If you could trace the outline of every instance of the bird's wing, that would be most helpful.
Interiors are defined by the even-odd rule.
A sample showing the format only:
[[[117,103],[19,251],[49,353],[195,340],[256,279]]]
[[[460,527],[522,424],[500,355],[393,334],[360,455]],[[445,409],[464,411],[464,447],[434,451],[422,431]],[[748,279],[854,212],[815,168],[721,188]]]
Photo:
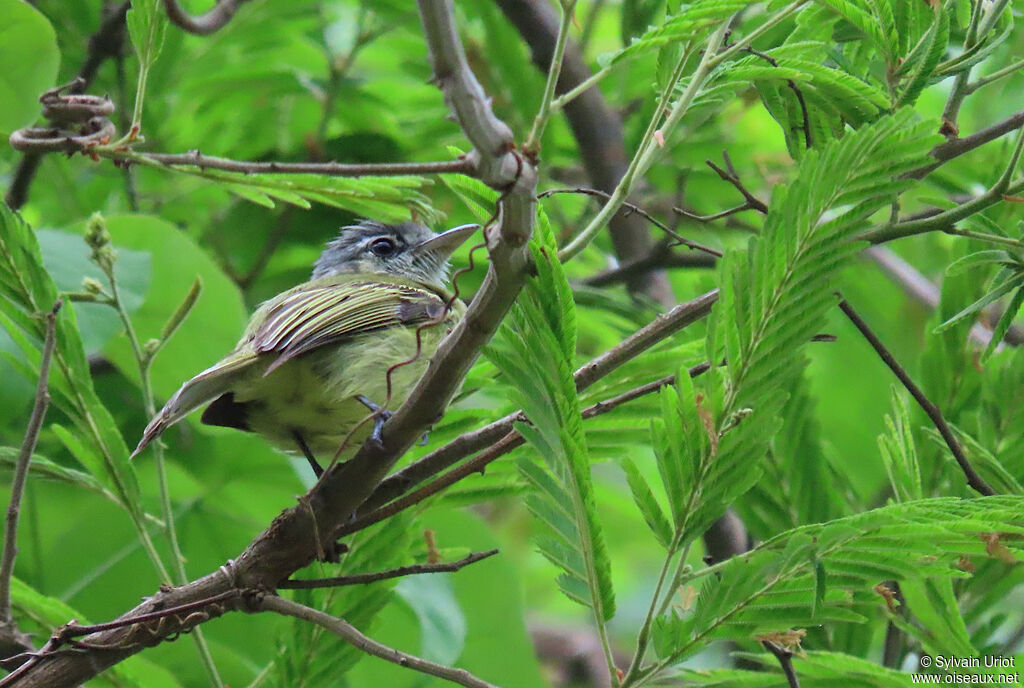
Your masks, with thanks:
[[[276,353],[277,357],[264,374],[268,374],[289,360],[325,345],[338,342],[357,335],[395,326],[412,326],[434,320],[443,314],[446,302],[432,290],[404,284],[368,282],[347,283],[345,290],[326,286],[291,292],[288,298],[269,304],[259,326],[249,334],[246,346],[258,354]]]
[[[268,356],[277,355],[265,370],[264,376],[291,359],[325,345],[338,342],[353,336],[393,326],[412,326],[435,319],[444,313],[445,300],[433,290],[412,285],[366,281],[338,283],[328,279],[315,281],[288,291],[265,303],[252,318],[249,329],[232,354],[185,383],[150,422],[132,456],[136,455],[165,430],[199,406],[228,392],[238,377],[258,362],[266,363]]]

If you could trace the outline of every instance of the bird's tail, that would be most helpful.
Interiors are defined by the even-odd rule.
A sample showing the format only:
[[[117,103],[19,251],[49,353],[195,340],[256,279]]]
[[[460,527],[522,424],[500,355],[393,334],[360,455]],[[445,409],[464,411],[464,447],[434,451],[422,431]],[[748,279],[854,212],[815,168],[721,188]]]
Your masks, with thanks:
[[[192,378],[183,385],[151,420],[147,426],[138,445],[131,455],[130,459],[136,456],[169,427],[203,404],[225,393],[245,370],[255,361],[255,357],[245,357],[238,359],[230,359],[222,361]]]

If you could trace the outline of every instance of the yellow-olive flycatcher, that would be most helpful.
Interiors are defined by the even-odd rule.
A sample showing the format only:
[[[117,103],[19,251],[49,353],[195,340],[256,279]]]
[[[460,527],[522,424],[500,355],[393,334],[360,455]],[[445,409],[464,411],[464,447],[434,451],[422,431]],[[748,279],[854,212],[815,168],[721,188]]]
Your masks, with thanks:
[[[461,318],[466,308],[446,290],[450,254],[479,227],[464,225],[439,234],[418,223],[387,224],[366,220],[343,229],[316,261],[311,279],[261,304],[234,350],[219,362],[186,382],[149,423],[133,457],[170,426],[203,404],[212,401],[201,416],[203,423],[259,433],[281,449],[302,452],[318,476],[322,471],[315,456],[332,458],[346,438],[356,448],[369,433],[370,427],[349,439],[350,431],[379,403],[401,404],[424,371],[441,340]],[[438,319],[440,325],[421,329],[421,345],[417,347],[417,328]],[[388,369],[408,360],[412,363],[394,368],[388,390]]]

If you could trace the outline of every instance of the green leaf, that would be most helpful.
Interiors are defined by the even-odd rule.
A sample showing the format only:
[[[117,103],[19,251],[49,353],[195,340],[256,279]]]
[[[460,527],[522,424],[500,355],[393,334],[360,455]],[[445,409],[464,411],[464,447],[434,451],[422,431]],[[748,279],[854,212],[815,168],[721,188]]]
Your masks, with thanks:
[[[674,530],[654,496],[649,485],[634,463],[627,458],[623,457],[620,462],[626,476],[635,503],[660,544],[667,549],[672,540]]]
[[[966,307],[933,330],[935,334],[940,333],[962,320],[979,312],[985,307],[1012,291],[1024,285],[1024,271],[1013,272],[998,283],[999,284],[973,303]]]
[[[527,458],[520,462],[521,472],[537,489],[526,504],[546,529],[538,544],[542,554],[565,572],[558,580],[559,586],[568,597],[592,608],[599,624],[613,617],[615,606],[609,559],[595,505],[589,457],[581,416],[581,407],[573,376],[576,342],[576,312],[571,290],[558,260],[554,234],[543,212],[539,213],[535,239],[531,245],[536,271],[485,354],[502,373],[502,382],[513,386],[511,397],[531,422],[517,426],[527,441],[543,459],[546,465],[534,464]]]
[[[0,0],[0,16],[3,20],[0,24],[0,103],[4,104],[0,112],[0,133],[5,139],[14,130],[33,123],[39,117],[41,109],[38,97],[55,85],[60,57],[55,33],[50,23],[37,9],[23,0]]]
[[[878,439],[879,448],[897,501],[909,501],[921,499],[923,495],[919,463],[905,403],[895,387],[892,388],[892,415],[886,415],[887,434],[880,435]]]

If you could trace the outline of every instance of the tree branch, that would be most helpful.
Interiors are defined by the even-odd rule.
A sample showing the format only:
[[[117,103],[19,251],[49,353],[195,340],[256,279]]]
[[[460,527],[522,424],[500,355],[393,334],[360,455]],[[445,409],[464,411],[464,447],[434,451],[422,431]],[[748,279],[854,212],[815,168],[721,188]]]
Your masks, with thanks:
[[[17,457],[13,475],[10,500],[6,513],[3,550],[0,559],[0,637],[17,645],[22,645],[20,636],[13,621],[11,609],[11,582],[17,550],[17,531],[21,501],[27,481],[29,467],[45,417],[50,397],[48,390],[49,370],[56,343],[56,316],[64,301],[59,299],[47,315],[47,324],[40,362],[39,377],[33,407],[22,444]]]
[[[219,30],[229,22],[242,4],[248,0],[219,0],[214,8],[199,16],[190,15],[176,0],[163,0],[163,4],[169,20],[175,25],[189,33],[197,35],[209,35]]]
[[[204,155],[197,150],[182,154],[152,153],[138,152],[122,148],[100,148],[92,152],[100,156],[124,162],[149,162],[170,166],[192,166],[203,170],[212,169],[247,174],[314,174],[326,176],[352,177],[367,176],[388,176],[459,173],[472,175],[474,171],[473,162],[465,156],[451,161],[397,163],[374,163],[360,164],[329,162],[313,162],[243,161]]]
[[[529,265],[527,243],[532,232],[535,204],[536,173],[532,165],[515,154],[511,131],[492,114],[485,94],[468,67],[453,21],[451,0],[420,0],[419,5],[436,80],[475,150],[469,157],[475,161],[478,176],[487,184],[502,191],[495,224],[486,232],[491,261],[489,271],[462,321],[442,343],[423,376],[404,403],[383,427],[381,440],[369,439],[351,460],[330,470],[298,504],[282,512],[232,563],[189,584],[156,593],[121,618],[126,618],[212,598],[232,589],[270,590],[334,545],[334,535],[367,498],[398,459],[440,415],[484,345],[489,340],[511,306],[525,280]],[[86,637],[84,642],[107,649],[46,656],[21,677],[20,688],[76,686],[148,645],[156,644],[182,629],[172,621],[161,627],[156,635],[136,625],[108,630]],[[241,608],[241,601],[223,602],[225,612]]]
[[[380,572],[359,574],[315,579],[290,579],[282,582],[277,588],[281,589],[314,589],[328,587],[336,587],[367,584],[383,580],[412,575],[446,572],[456,572],[467,566],[492,556],[498,553],[498,548],[483,552],[473,553],[458,561],[446,563],[431,563],[410,565]]]
[[[990,142],[1024,126],[1024,110],[1023,110],[1001,121],[963,138],[955,138],[935,147],[929,154],[937,161],[904,174],[904,178],[919,179],[923,178],[947,162],[972,151]]]
[[[272,595],[266,595],[258,597],[253,606],[255,611],[270,611],[304,620],[322,627],[364,652],[406,668],[443,679],[470,688],[497,688],[465,670],[446,667],[400,651],[377,642],[362,633],[349,623],[326,613],[301,604]]]
[[[792,660],[793,652],[787,648],[777,644],[769,640],[764,640],[761,644],[767,650],[778,660],[790,688],[800,688],[799,680],[793,666]]]
[[[602,272],[582,280],[582,284],[594,287],[601,287],[613,285],[629,280],[636,275],[658,268],[714,268],[717,263],[717,258],[711,254],[694,251],[673,251],[673,244],[666,242],[658,242],[647,255],[610,270]]]
[[[997,494],[975,470],[966,456],[961,445],[943,417],[940,409],[926,397],[922,390],[915,384],[906,371],[897,361],[872,330],[847,301],[844,299],[839,302],[839,307],[875,350],[878,355],[896,376],[930,419],[944,440],[964,474],[970,487],[986,497]]]

